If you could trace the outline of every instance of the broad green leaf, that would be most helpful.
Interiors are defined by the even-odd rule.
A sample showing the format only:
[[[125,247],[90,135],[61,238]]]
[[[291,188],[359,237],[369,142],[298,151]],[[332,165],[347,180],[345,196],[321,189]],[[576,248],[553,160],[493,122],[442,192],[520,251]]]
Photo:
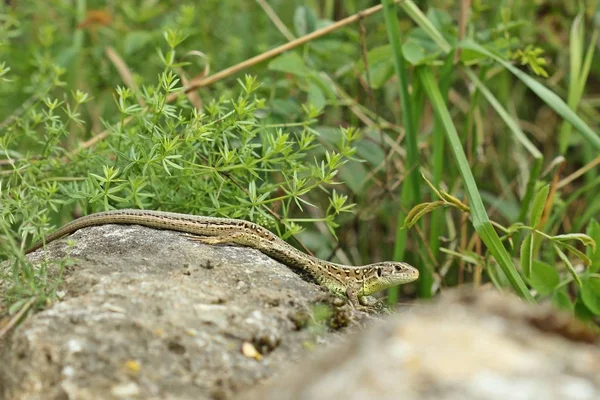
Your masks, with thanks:
[[[581,298],[578,298],[574,304],[575,314],[576,315],[578,319],[585,321],[591,321],[595,316],[595,315],[585,304],[582,300]]]
[[[340,172],[340,177],[350,189],[353,193],[357,194],[361,193],[364,183],[368,181],[366,178],[370,172],[364,167],[364,164],[353,162],[344,165]]]
[[[283,72],[298,76],[308,76],[311,72],[305,64],[303,59],[295,52],[289,52],[281,55],[269,63],[268,68],[271,70]]]
[[[337,99],[336,93],[334,88],[332,88],[332,82],[325,79],[323,79],[318,73],[314,72],[309,75],[308,79],[310,83],[316,85],[322,92],[326,98],[332,101],[336,101]]]
[[[372,169],[376,168],[381,165],[385,160],[386,153],[382,150],[380,145],[371,141],[361,141],[356,144],[357,153],[356,154],[360,159],[364,160],[369,164]]]
[[[559,284],[560,280],[559,275],[555,268],[545,263],[535,260],[534,262],[533,260],[530,281],[532,287],[536,289],[540,295],[547,295],[553,292],[556,286]]]
[[[378,89],[394,75],[394,63],[393,65],[391,46],[388,44],[382,46],[376,47],[371,50],[367,53],[369,76],[369,83],[373,89]],[[363,73],[366,72],[362,58],[357,63],[358,70]]]
[[[523,274],[527,277],[531,277],[531,271],[533,259],[533,248],[532,244],[533,240],[533,233],[530,233],[524,240],[521,247],[520,260],[521,267]]]
[[[384,85],[394,74],[394,67],[392,63],[389,62],[385,63],[379,63],[375,65],[369,67],[369,82],[372,89],[378,89],[384,86]]]
[[[375,47],[368,51],[367,56],[369,63],[369,67],[379,63],[390,63],[390,58],[392,57],[391,46],[388,44],[376,47]],[[363,72],[365,70],[361,58],[359,66],[359,71]]]
[[[558,307],[564,310],[569,310],[567,311],[573,312],[574,308],[574,305],[567,293],[566,293],[564,289],[555,292],[552,298],[552,303]]]
[[[542,216],[549,191],[549,185],[547,184],[542,187],[535,196],[533,201],[531,210],[530,215],[530,223],[531,227],[536,228],[540,221]]]
[[[438,57],[438,53],[433,53],[419,44],[418,42],[412,40],[408,40],[403,44],[402,49],[403,54],[407,61],[412,65],[416,65],[425,64],[435,60]]]
[[[326,103],[326,99],[324,94],[320,88],[315,83],[310,83],[308,93],[308,102],[313,105],[318,109],[316,110],[321,110],[325,107]]]
[[[596,315],[600,315],[600,278],[592,277],[584,281],[581,290],[581,300],[585,303],[586,307]]]
[[[294,27],[297,35],[302,36],[306,35],[312,32],[316,29],[317,23],[317,19],[316,15],[314,11],[311,7],[304,6],[300,6],[296,8],[294,15]]]
[[[123,45],[125,54],[131,54],[136,52],[144,47],[154,39],[154,34],[148,31],[138,30],[128,32],[123,40]]]

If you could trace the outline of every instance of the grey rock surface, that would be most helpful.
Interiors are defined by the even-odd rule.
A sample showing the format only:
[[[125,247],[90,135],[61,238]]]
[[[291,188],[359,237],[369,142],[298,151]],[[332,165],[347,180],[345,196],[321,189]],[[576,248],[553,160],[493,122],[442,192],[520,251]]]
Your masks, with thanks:
[[[254,392],[241,394],[238,399],[297,400],[354,399],[451,400],[600,400],[600,354],[595,333],[549,307],[528,305],[513,296],[503,296],[492,290],[476,292],[455,292],[438,300],[435,304],[423,304],[413,312],[394,316],[352,336],[350,341],[326,349],[285,375],[273,380]]]
[[[0,346],[0,399],[117,399],[121,398],[178,399],[227,398],[271,376],[286,364],[304,358],[318,346],[341,337],[325,324],[356,325],[371,319],[367,314],[353,311],[349,306],[327,308],[333,313],[321,324],[311,317],[315,301],[332,302],[331,297],[320,287],[254,249],[226,246],[210,246],[192,242],[176,232],[155,230],[137,226],[105,225],[79,230],[69,238],[50,243],[46,251],[37,251],[29,257],[36,264],[44,259],[59,260],[68,255],[74,262],[65,272],[61,288],[63,299],[49,308],[29,317],[4,339]]]
[[[34,264],[68,257],[73,260],[64,273],[60,301],[29,317],[0,341],[0,399],[295,399],[501,400],[600,399],[600,351],[596,334],[550,307],[528,305],[513,296],[499,295],[495,290],[451,291],[434,302],[401,307],[401,312],[382,321],[334,300],[323,289],[254,249],[226,246],[212,246],[191,242],[176,232],[155,230],[136,226],[107,225],[80,230],[67,239],[50,243],[47,250],[29,255]],[[313,307],[321,301],[323,308]]]

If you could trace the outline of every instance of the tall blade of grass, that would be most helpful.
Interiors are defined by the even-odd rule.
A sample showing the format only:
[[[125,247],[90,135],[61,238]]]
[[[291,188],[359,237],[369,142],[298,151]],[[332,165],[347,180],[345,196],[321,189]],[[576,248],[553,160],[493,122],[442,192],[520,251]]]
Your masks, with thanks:
[[[544,159],[542,154],[527,137],[518,124],[510,115],[491,92],[471,70],[465,68],[464,71],[468,78],[474,83],[477,88],[484,96],[488,102],[495,110],[502,119],[518,141],[522,144],[529,153],[533,156],[534,160],[530,173],[525,194],[521,203],[521,208],[518,220],[523,221],[529,209],[530,203],[533,197],[536,182],[540,175],[543,165]]]
[[[580,71],[582,64],[582,58],[583,40],[584,28],[582,19],[583,17],[583,11],[580,11],[572,23],[569,38],[569,82],[567,99],[567,103],[572,110],[576,110],[579,101],[576,97]],[[565,153],[569,143],[572,127],[567,121],[563,121],[560,128],[559,135],[559,150],[561,154]]]
[[[396,15],[396,8],[393,0],[382,0],[383,10],[387,33],[393,54],[395,71],[398,78],[399,94],[402,111],[402,116],[406,134],[406,176],[402,188],[400,209],[398,215],[398,220],[394,253],[394,259],[399,260],[404,259],[406,245],[407,231],[402,228],[406,210],[410,209],[413,203],[420,203],[420,179],[418,165],[419,157],[417,143],[417,132],[413,114],[411,97],[409,91],[409,86],[407,64],[402,53],[398,23]],[[433,278],[430,270],[415,260],[420,271],[420,278],[418,282],[419,297],[431,297],[431,290]]]
[[[435,187],[439,187],[442,180],[443,172],[447,169],[445,139],[443,125],[436,115],[434,129],[432,135],[432,182]],[[440,245],[440,237],[443,231],[444,221],[443,214],[444,210],[440,208],[434,210],[431,214],[429,230],[429,245],[431,253],[437,257]],[[447,101],[448,93],[454,71],[453,58],[454,60],[454,50],[446,56],[445,63],[441,69],[439,82],[440,88],[444,101]]]
[[[551,216],[546,226],[556,226],[564,217],[567,214],[569,206],[575,201],[581,198],[583,195],[588,194],[592,197],[597,197],[597,195],[600,191],[600,176],[599,176],[579,188],[575,191],[565,200],[558,204]],[[573,227],[570,231],[574,232],[578,230]],[[578,221],[585,221],[581,217]],[[600,250],[596,250],[600,253]]]
[[[459,43],[459,47],[477,52],[495,60],[502,65],[525,84],[543,101],[566,120],[574,126],[580,133],[595,149],[600,151],[600,137],[572,110],[568,106],[561,98],[549,89],[499,56],[476,43],[468,39]]]
[[[496,260],[517,294],[527,300],[534,301],[521,277],[515,268],[509,255],[493,227],[488,217],[466,157],[457,132],[452,120],[447,106],[444,102],[439,89],[434,80],[433,73],[429,67],[424,67],[417,70],[418,75],[422,82],[428,95],[435,113],[442,122],[452,151],[464,183],[464,187],[468,197],[471,209],[471,215],[474,227]]]
[[[451,46],[431,22],[415,4],[412,0],[406,0],[400,3],[400,5],[407,14],[420,28],[424,30],[431,39],[446,53],[450,52],[452,50]]]
[[[585,58],[583,58],[583,51],[585,35],[584,22],[584,13],[582,10],[574,20],[570,32],[569,46],[570,60],[569,83],[567,99],[568,106],[574,111],[576,111],[583,95],[592,61],[599,32],[595,29],[586,53]],[[568,148],[572,127],[566,120],[562,122],[559,134],[559,147],[561,154],[564,154]]]

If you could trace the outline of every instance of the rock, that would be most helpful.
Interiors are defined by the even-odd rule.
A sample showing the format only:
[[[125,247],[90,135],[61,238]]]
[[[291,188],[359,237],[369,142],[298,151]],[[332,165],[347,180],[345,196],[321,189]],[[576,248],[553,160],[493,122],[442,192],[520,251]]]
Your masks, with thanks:
[[[592,400],[600,398],[600,356],[596,334],[548,306],[534,306],[492,290],[450,291],[435,302],[400,307],[402,312],[383,321],[345,305],[340,308],[323,289],[256,250],[242,247],[204,245],[192,242],[175,232],[154,230],[137,226],[104,225],[80,230],[67,239],[50,243],[47,250],[29,255],[34,263],[71,257],[59,288],[61,301],[27,318],[0,341],[0,399],[231,399],[370,399],[435,400],[560,399]],[[56,276],[59,262],[48,270]],[[0,282],[0,294],[8,283]]]
[[[341,336],[327,329],[325,324],[337,314],[349,315],[350,325],[354,326],[370,319],[368,314],[353,311],[348,305],[337,309],[326,305],[330,297],[322,288],[301,278],[298,274],[254,249],[228,246],[210,246],[192,242],[176,232],[155,230],[138,226],[105,225],[79,230],[69,238],[50,243],[47,250],[35,252],[28,257],[35,263],[40,263],[45,256],[57,261],[68,255],[75,263],[65,271],[60,290],[64,292],[63,300],[42,311],[30,316],[0,342],[0,399],[96,399],[101,398],[188,399],[229,398],[232,394],[246,389],[271,376],[285,363],[302,359],[319,344],[337,340]],[[330,315],[320,322],[311,318],[313,303],[323,301]],[[253,347],[256,353],[241,350]],[[59,268],[55,265],[51,270],[55,274]]]
[[[589,400],[600,399],[600,354],[595,334],[591,331],[550,307],[528,305],[513,296],[501,295],[494,291],[456,291],[433,304],[421,304],[413,312],[394,316],[352,336],[350,340],[319,352],[314,358],[250,393],[240,394],[239,399],[316,400],[334,399],[471,400],[539,399],[550,400]]]

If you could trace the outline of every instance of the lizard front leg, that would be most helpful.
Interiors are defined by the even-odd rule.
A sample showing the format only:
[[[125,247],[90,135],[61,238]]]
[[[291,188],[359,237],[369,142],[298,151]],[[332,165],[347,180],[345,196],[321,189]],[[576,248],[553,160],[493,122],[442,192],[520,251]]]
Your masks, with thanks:
[[[368,308],[362,305],[358,295],[359,291],[359,287],[358,283],[349,283],[346,289],[346,296],[347,296],[351,306],[356,309],[360,310],[364,310]]]

